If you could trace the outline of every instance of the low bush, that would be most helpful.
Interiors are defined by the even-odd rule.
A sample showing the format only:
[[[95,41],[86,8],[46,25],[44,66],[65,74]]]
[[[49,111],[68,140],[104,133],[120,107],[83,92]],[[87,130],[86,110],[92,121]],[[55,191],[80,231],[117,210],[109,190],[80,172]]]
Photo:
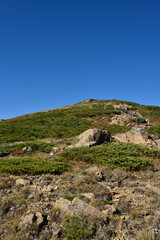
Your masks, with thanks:
[[[69,240],[89,240],[89,239],[91,240],[93,235],[95,231],[95,224],[91,223],[87,228],[86,223],[86,221],[79,216],[71,216],[69,219],[63,222],[63,227],[66,232],[66,239]]]
[[[158,135],[160,138],[160,125],[158,125],[156,126],[148,127],[146,128],[149,133]]]
[[[105,129],[107,130],[112,134],[110,135],[114,135],[120,133],[124,133],[130,130],[131,130],[131,128],[124,126],[122,126],[117,124],[113,124],[111,125],[106,127]]]
[[[153,150],[141,147],[141,146],[134,144],[128,144],[124,143],[118,144],[111,144],[107,143],[102,146],[98,146],[89,148],[85,147],[75,148],[69,149],[63,152],[61,155],[68,160],[83,161],[89,163],[93,163],[101,165],[107,165],[112,168],[120,168],[126,170],[134,171],[136,170],[145,169],[147,165],[151,164],[152,160],[147,158],[150,157],[159,158],[160,156],[160,151]]]
[[[36,151],[47,153],[51,152],[52,148],[56,145],[53,143],[48,143],[35,141],[33,142],[29,142],[17,144],[12,145],[0,146],[0,152],[9,152],[9,153],[13,152],[17,150],[21,150],[23,147],[30,146],[32,149],[32,153]]]
[[[0,172],[3,173],[8,173],[16,175],[25,174],[44,174],[42,173],[60,174],[65,171],[69,169],[69,165],[62,157],[61,159],[45,160],[41,158],[37,158],[25,157],[22,158],[21,157],[17,158],[12,158],[4,159],[0,159]]]

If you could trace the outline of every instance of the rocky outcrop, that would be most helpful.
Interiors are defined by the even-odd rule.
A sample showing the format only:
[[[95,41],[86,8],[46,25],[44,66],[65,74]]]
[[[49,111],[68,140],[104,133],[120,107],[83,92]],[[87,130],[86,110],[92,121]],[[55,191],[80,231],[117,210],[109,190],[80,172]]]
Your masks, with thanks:
[[[117,124],[122,126],[126,126],[127,125],[129,120],[133,118],[132,117],[127,115],[128,114],[120,114],[122,115],[117,115],[113,116],[111,120],[111,124]]]
[[[136,130],[132,130],[126,133],[116,135],[115,138],[116,139],[121,142],[130,143],[140,144],[146,146],[155,147],[159,147],[159,140],[154,140],[152,136],[144,129],[143,128],[139,128]]]
[[[74,215],[86,217],[97,217],[97,218],[106,220],[106,215],[101,212],[101,211],[96,208],[91,206],[78,198],[74,198],[72,202],[68,200],[61,198],[55,202],[55,208],[60,209],[63,214],[70,216]]]
[[[99,145],[105,142],[105,141],[110,142],[111,136],[111,135],[108,131],[104,130],[101,130],[96,128],[94,129],[89,129],[84,132],[78,136],[79,141],[74,145],[69,146],[68,148],[75,147],[80,147],[85,146],[89,147]]]

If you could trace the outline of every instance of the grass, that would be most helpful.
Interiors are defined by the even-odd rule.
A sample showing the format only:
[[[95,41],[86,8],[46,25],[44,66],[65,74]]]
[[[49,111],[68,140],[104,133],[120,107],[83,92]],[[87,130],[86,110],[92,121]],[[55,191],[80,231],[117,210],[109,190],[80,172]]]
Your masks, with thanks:
[[[83,147],[79,148],[75,148],[69,149],[62,153],[61,155],[68,160],[83,161],[88,163],[92,163],[111,167],[112,169],[116,168],[120,168],[124,170],[134,171],[137,170],[144,169],[149,165],[153,162],[152,161],[149,157],[158,158],[160,157],[160,151],[152,150],[145,148],[135,144],[128,144],[124,143],[118,144],[109,144],[107,143],[102,146],[98,146],[90,148]]]
[[[61,158],[62,159],[45,160],[41,158],[36,158],[26,157],[22,158],[21,157],[17,158],[12,158],[4,159],[0,159],[0,172],[3,173],[8,173],[16,175],[25,174],[32,174],[30,175],[37,174],[49,173],[52,174],[60,174],[65,171],[69,169],[69,165],[65,160]]]

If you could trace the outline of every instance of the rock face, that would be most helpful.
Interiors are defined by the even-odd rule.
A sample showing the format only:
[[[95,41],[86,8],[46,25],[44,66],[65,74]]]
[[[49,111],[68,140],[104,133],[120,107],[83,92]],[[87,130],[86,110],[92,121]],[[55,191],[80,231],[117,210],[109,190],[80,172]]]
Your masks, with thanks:
[[[104,214],[99,210],[94,207],[93,207],[81,200],[77,198],[74,198],[72,202],[68,200],[61,198],[60,199],[56,201],[55,205],[55,209],[56,208],[60,209],[62,213],[67,215],[69,216],[76,215],[86,217],[95,217],[106,220],[106,215]]]
[[[89,147],[99,145],[105,142],[105,141],[110,142],[111,136],[109,132],[105,130],[101,130],[96,128],[94,129],[89,129],[84,132],[78,136],[79,141],[74,145],[69,146],[68,148],[75,147],[80,147],[85,146]]]
[[[125,143],[131,142],[137,144],[141,144],[147,146],[155,146],[159,147],[158,140],[157,141],[153,139],[151,135],[144,130],[146,129],[137,129],[137,132],[136,130],[132,130],[126,133],[116,135],[115,138],[116,139],[121,142],[127,142]]]

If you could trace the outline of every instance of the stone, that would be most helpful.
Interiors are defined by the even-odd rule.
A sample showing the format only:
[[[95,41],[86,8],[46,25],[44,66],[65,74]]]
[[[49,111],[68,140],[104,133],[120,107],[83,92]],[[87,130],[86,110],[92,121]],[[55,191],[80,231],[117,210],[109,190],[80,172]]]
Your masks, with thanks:
[[[54,187],[50,185],[46,186],[46,184],[41,191],[42,192],[53,192],[54,191]]]
[[[96,172],[97,180],[100,181],[104,180],[104,176],[103,172],[99,171]]]
[[[38,225],[38,226],[42,224],[44,220],[44,218],[42,214],[43,213],[37,212],[36,211],[35,215],[37,219],[36,220],[36,225]]]
[[[115,138],[117,140],[121,142],[130,143],[141,144],[147,146],[157,146],[158,148],[158,142],[157,144],[148,132],[144,129],[139,128],[136,130],[132,130],[126,133],[116,135]]]
[[[34,222],[35,218],[35,215],[33,213],[29,213],[31,214],[26,215],[23,219],[20,224],[20,229],[24,229],[29,225],[30,225]]]
[[[106,141],[106,142],[110,142],[111,138],[111,136],[109,132],[105,130],[101,130],[96,128],[93,129],[89,129],[84,132],[77,137],[79,141],[76,144],[72,145],[71,145],[65,148],[67,149],[75,147],[83,147],[81,146],[89,147],[93,146],[100,145]]]
[[[59,151],[61,150],[57,147],[53,147],[52,151],[50,152],[50,156],[52,156]]]
[[[87,169],[86,170],[87,173],[94,173],[97,174],[95,173],[99,171],[99,170],[97,166],[93,166],[95,167],[91,167]]]
[[[109,132],[105,130],[96,129],[96,128],[94,129],[89,129],[84,132],[78,136],[79,142],[75,144],[75,147],[86,146],[90,146],[88,147],[92,146],[99,145],[105,142],[105,141],[110,142],[111,136]]]
[[[24,186],[30,184],[30,181],[26,179],[17,179],[16,181],[16,185],[23,185]]]
[[[106,215],[104,214],[99,210],[94,207],[91,206],[80,199],[76,198],[74,198],[72,202],[66,199],[61,198],[55,202],[55,208],[60,209],[63,214],[66,215],[70,216],[74,215],[86,217],[96,217],[101,219],[106,220]]]
[[[22,150],[23,151],[27,151],[28,152],[32,151],[32,148],[29,146],[25,146],[27,147],[23,147]]]
[[[97,180],[100,181],[104,180],[104,176],[103,172],[100,171],[98,167],[94,166],[96,167],[93,167],[86,169],[86,172],[90,174],[95,174],[97,176]]]
[[[106,209],[101,212],[107,216],[110,216],[114,214],[115,212],[116,214],[116,208],[114,206],[110,205],[106,206]]]
[[[33,223],[36,224],[39,229],[40,229],[45,225],[48,223],[47,216],[46,216],[39,212],[35,212],[37,213],[30,213],[23,218],[23,219],[20,223],[20,229],[26,229],[28,225],[32,225]]]
[[[95,198],[94,194],[92,193],[82,193],[82,195],[86,198],[90,199],[91,200]]]

